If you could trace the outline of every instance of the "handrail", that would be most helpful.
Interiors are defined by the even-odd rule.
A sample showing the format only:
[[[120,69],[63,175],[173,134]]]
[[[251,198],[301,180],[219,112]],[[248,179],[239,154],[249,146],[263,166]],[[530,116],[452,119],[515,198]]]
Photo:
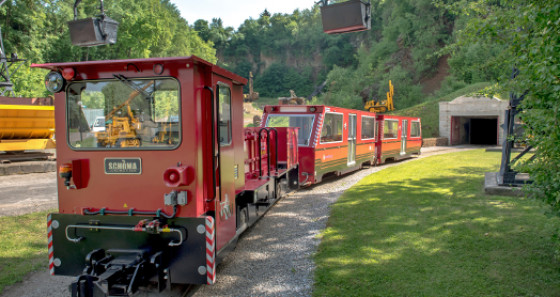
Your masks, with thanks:
[[[204,86],[204,89],[209,90],[211,94],[211,108],[212,112],[211,127],[212,132],[211,130],[212,139],[211,137],[212,145],[212,166],[213,170],[212,174],[213,182],[213,187],[212,191],[213,195],[213,198],[208,200],[210,200],[215,199],[217,195],[216,190],[217,185],[216,174],[216,149],[215,128],[215,121],[217,118],[214,114],[214,92],[212,88],[208,86]]]
[[[70,228],[77,229],[89,229],[112,230],[122,231],[145,232],[150,232],[151,229],[146,227],[128,226],[116,226],[94,225],[67,225],[65,229],[65,233],[67,240],[72,242],[77,243],[85,239],[86,238],[82,236],[76,237],[70,237],[68,232]],[[170,241],[168,245],[172,247],[175,246],[180,246],[184,240],[183,233],[180,229],[174,228],[165,227],[156,227],[156,233],[163,233],[174,232],[179,234],[179,239],[176,241]]]
[[[270,154],[270,141],[271,131],[275,132],[274,133],[275,141],[275,162],[274,167],[277,172],[278,170],[278,132],[276,128],[270,127],[263,127],[258,131],[258,135],[257,139],[258,143],[259,159],[259,177],[262,177],[262,165],[261,142],[261,135],[263,130],[266,131],[267,145],[267,153],[268,159],[267,157],[268,176],[272,175],[271,174],[270,169],[271,165]]]

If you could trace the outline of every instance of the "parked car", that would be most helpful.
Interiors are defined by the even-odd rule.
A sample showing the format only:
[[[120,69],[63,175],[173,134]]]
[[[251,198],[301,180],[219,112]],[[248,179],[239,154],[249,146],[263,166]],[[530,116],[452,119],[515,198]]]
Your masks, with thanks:
[[[97,116],[93,124],[91,126],[91,131],[94,132],[100,132],[105,131],[105,117],[103,116]]]

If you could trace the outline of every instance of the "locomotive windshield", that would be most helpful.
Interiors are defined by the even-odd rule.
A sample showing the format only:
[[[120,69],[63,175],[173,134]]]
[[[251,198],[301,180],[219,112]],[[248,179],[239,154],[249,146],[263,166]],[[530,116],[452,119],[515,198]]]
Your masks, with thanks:
[[[267,118],[266,127],[299,127],[298,136],[298,144],[302,146],[309,146],[312,129],[315,116],[311,114],[300,115],[274,114],[269,114]]]
[[[72,82],[67,89],[67,137],[69,145],[75,149],[173,149],[181,142],[179,107],[179,84],[175,79],[169,78],[145,79],[128,79],[122,76],[115,76],[116,79]]]

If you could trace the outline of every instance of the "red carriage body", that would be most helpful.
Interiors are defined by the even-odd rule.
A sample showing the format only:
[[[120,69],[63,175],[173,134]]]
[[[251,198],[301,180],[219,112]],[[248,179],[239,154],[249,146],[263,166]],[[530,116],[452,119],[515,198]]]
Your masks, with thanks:
[[[291,105],[265,106],[262,123],[263,127],[271,127],[286,126],[299,128],[298,135],[299,164],[300,184],[309,185],[320,182],[325,174],[331,173],[340,174],[359,169],[365,164],[374,164],[376,159],[376,128],[376,114],[368,112],[337,107],[319,105],[313,106]]]
[[[377,115],[377,121],[379,126],[378,133],[377,151],[378,151],[377,161],[380,165],[389,159],[398,160],[409,157],[414,154],[419,155],[422,144],[421,127],[421,123],[420,118],[414,117],[408,117],[389,115]]]

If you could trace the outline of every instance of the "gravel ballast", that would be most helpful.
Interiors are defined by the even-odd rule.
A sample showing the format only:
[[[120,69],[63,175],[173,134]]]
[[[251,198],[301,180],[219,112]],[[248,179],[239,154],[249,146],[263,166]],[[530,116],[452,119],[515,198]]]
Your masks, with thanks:
[[[200,286],[189,296],[310,296],[312,292],[314,263],[312,257],[320,242],[319,235],[326,225],[329,213],[329,205],[335,202],[344,191],[366,176],[391,166],[398,165],[414,159],[368,168],[336,178],[330,178],[315,186],[290,193],[276,204],[263,218],[241,236],[235,249],[227,255],[217,269],[217,284],[210,286]],[[67,292],[68,285],[74,278],[49,276],[46,269],[30,274],[23,282],[6,289],[1,296],[27,296],[32,297],[55,296],[66,296],[62,292]],[[422,157],[474,148],[472,147],[435,147],[422,149]]]

